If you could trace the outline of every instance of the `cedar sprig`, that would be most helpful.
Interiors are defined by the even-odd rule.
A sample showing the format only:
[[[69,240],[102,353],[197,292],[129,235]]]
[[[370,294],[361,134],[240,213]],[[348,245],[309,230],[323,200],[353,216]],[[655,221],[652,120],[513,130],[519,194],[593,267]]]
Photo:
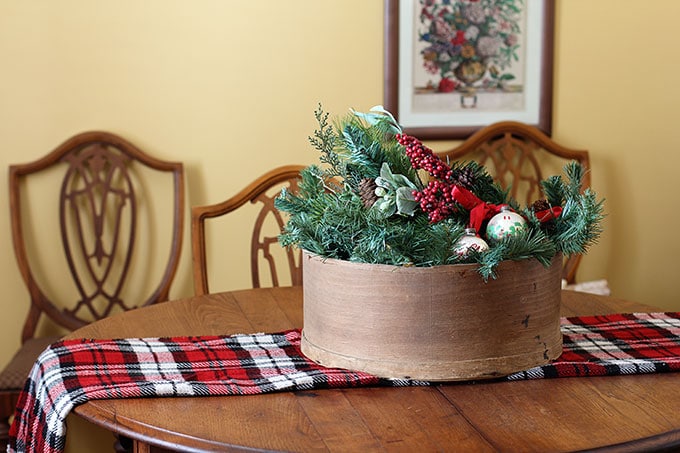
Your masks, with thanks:
[[[308,137],[309,142],[321,153],[320,162],[327,164],[326,174],[329,178],[338,177],[343,178],[347,175],[341,159],[336,150],[339,144],[339,137],[332,125],[328,122],[329,116],[329,112],[324,112],[320,103],[314,113],[316,119],[319,127],[314,132],[313,136]]]

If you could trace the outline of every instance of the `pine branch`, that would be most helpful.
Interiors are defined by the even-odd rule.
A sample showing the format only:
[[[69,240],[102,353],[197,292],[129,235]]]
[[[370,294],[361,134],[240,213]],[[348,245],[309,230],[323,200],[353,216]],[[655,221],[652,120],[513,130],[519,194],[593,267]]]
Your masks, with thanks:
[[[598,201],[595,194],[591,189],[587,189],[581,193],[584,170],[582,166],[576,162],[570,162],[563,168],[568,179],[566,183],[560,178],[552,177],[543,187],[553,191],[547,200],[552,204],[551,197],[555,199],[560,198],[562,206],[562,213],[554,222],[554,227],[550,234],[557,250],[567,255],[585,253],[589,247],[597,241],[601,233],[601,222],[604,218],[603,209],[603,200]]]
[[[534,258],[546,267],[550,266],[551,262],[557,251],[555,245],[542,231],[538,230],[525,229],[515,236],[510,237],[506,237],[498,244],[486,251],[477,255],[477,258],[480,265],[479,271],[485,281],[489,278],[496,278],[496,269],[502,260],[522,260]]]
[[[579,163],[575,161],[571,161],[565,165],[564,170],[568,180],[568,183],[566,187],[566,193],[568,198],[577,198],[581,192],[582,186],[582,182],[585,171],[583,167]]]
[[[562,206],[565,200],[564,195],[566,191],[566,187],[563,180],[560,176],[556,175],[550,177],[543,181],[541,183],[542,188],[548,202],[552,206]]]
[[[602,231],[600,224],[604,217],[603,210],[603,201],[597,201],[594,193],[588,189],[580,197],[567,199],[562,214],[555,222],[556,228],[554,239],[558,250],[568,255],[573,254],[582,254],[586,252],[589,246],[597,242]]]

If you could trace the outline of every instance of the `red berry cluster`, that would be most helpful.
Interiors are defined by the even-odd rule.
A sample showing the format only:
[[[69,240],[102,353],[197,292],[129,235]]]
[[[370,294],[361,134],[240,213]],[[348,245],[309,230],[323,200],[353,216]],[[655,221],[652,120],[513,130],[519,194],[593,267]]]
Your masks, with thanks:
[[[428,218],[431,223],[435,223],[445,219],[455,210],[452,194],[452,185],[438,180],[431,180],[428,184],[421,192],[414,191],[415,200],[419,202],[421,209],[428,214]]]
[[[405,149],[405,153],[410,159],[412,167],[416,169],[423,169],[436,179],[431,180],[421,192],[414,191],[415,200],[419,202],[421,209],[428,214],[428,219],[433,223],[446,219],[456,209],[452,195],[454,184],[448,182],[452,176],[452,170],[447,164],[434,154],[432,150],[422,144],[417,138],[404,134],[397,134],[396,139]]]
[[[444,180],[448,180],[451,176],[452,172],[449,166],[433,153],[431,149],[422,144],[422,142],[415,137],[404,134],[397,134],[396,139],[401,145],[405,147],[405,153],[410,159],[412,167],[416,169],[422,169],[426,171],[431,175],[436,178]]]

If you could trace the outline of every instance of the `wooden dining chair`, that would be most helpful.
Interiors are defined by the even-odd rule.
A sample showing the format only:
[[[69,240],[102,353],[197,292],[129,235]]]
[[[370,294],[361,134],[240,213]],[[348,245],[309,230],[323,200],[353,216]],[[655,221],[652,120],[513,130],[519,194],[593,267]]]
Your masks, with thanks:
[[[280,286],[284,275],[293,286],[302,285],[301,252],[297,249],[283,248],[278,245],[278,236],[285,224],[284,216],[274,207],[274,201],[284,186],[296,192],[301,171],[304,167],[299,165],[288,165],[276,168],[262,175],[234,196],[216,204],[193,207],[191,215],[192,229],[192,246],[194,289],[196,295],[209,294],[206,220],[220,217],[233,212],[249,203],[256,205],[250,244],[250,256],[252,287],[257,288],[264,286]]]
[[[114,313],[167,300],[179,261],[184,224],[184,169],[181,163],[164,161],[153,158],[122,138],[111,133],[94,131],[82,133],[71,138],[37,161],[9,167],[10,216],[13,244],[19,270],[30,295],[30,304],[21,337],[21,347],[0,374],[0,444],[7,441],[8,420],[13,413],[19,393],[37,356],[62,334]]]
[[[437,153],[437,155],[446,161],[476,161],[485,166],[489,172],[505,189],[509,189],[511,196],[521,204],[528,205],[543,197],[540,181],[553,174],[561,174],[564,164],[572,160],[579,162],[584,168],[583,188],[590,187],[590,163],[588,151],[571,149],[557,143],[535,127],[511,120],[492,124],[479,130],[455,148]],[[571,285],[575,282],[577,269],[582,255],[573,255],[565,259],[563,270],[563,279]]]

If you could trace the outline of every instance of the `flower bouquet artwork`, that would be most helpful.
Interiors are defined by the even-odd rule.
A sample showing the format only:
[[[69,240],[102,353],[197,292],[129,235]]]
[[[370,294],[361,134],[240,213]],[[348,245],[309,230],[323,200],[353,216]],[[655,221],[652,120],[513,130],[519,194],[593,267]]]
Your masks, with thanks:
[[[524,2],[519,0],[419,0],[420,8],[417,25],[418,41],[425,46],[421,48],[422,65],[426,72],[434,77],[435,82],[430,82],[430,88],[439,92],[468,91],[474,87],[506,89],[511,81],[516,79],[517,66],[513,67],[520,60]],[[514,89],[521,89],[521,85],[517,85]]]
[[[289,216],[279,240],[282,245],[303,249],[304,318],[302,351],[320,364],[368,372],[385,377],[443,381],[501,376],[544,363],[560,355],[562,346],[559,320],[562,256],[586,251],[600,237],[603,203],[591,189],[581,190],[583,170],[576,162],[565,165],[564,175],[551,176],[542,182],[544,198],[522,207],[498,185],[482,166],[474,162],[445,162],[414,136],[406,135],[390,113],[378,106],[365,113],[355,111],[331,123],[321,107],[315,112],[319,127],[309,141],[320,153],[320,164],[303,169],[297,193],[283,190],[274,205]]]

